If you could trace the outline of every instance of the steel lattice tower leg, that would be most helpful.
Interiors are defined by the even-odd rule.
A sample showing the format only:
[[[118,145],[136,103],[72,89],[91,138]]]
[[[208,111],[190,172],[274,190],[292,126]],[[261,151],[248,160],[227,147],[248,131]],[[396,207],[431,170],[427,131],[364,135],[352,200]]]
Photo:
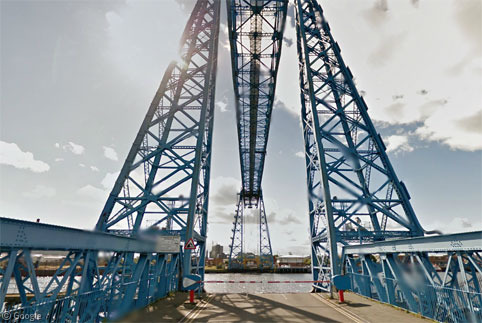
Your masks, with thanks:
[[[309,217],[312,247],[312,263],[314,280],[330,281],[333,275],[340,274],[338,244],[346,244],[355,242],[383,240],[387,238],[420,236],[424,232],[416,217],[409,200],[408,192],[403,183],[399,181],[385,151],[386,149],[381,137],[376,131],[368,114],[365,102],[356,89],[351,72],[342,59],[339,46],[334,40],[320,5],[314,0],[295,0],[297,41],[300,72],[301,101],[302,107],[301,112],[305,144],[305,153],[309,202]],[[331,284],[317,284],[317,288],[329,290]]]
[[[76,321],[87,322],[118,318],[134,308],[145,305],[177,289],[180,273],[197,273],[203,277],[206,234],[215,90],[220,8],[220,0],[198,0],[188,21],[181,41],[180,60],[169,65],[96,225],[96,231],[132,237],[124,248],[111,249],[102,257],[106,264],[100,264],[99,248],[70,249],[44,289],[39,287],[29,250],[23,251],[13,250],[9,254],[6,285],[2,279],[0,298],[3,302],[10,278],[14,274],[17,279],[24,306],[42,304],[36,308],[44,321],[48,317],[55,322]],[[150,235],[165,235],[180,236],[182,240],[195,239],[197,246],[194,256],[189,249],[182,254],[151,251],[160,249],[135,249],[130,247],[145,239],[152,242]],[[34,286],[34,297],[27,301],[24,280],[18,279],[21,267],[15,263],[21,256],[27,266],[28,278]],[[57,304],[58,296],[65,291],[65,301]]]
[[[238,201],[236,207],[234,218],[231,241],[228,268],[231,269],[239,269],[244,267],[244,256],[245,258],[244,249],[244,209],[245,209],[243,200],[238,193]]]
[[[263,197],[261,196],[259,204],[259,247],[260,245],[259,255],[260,259],[259,264],[259,269],[269,269],[274,267],[274,260],[272,250],[268,225],[264,203]]]
[[[246,199],[244,199],[242,193],[237,196],[239,196],[234,218],[231,242],[228,268],[233,270],[246,268],[246,257],[244,245],[244,235],[245,223],[244,219],[245,215],[245,208],[254,206],[252,203],[246,203]],[[259,213],[255,216],[259,218],[258,226],[259,240],[259,259],[258,268],[262,270],[271,269],[274,267],[274,261],[270,239],[268,224],[264,205],[264,201],[261,195],[258,202],[254,204]]]
[[[207,221],[212,139],[220,9],[220,0],[198,0],[188,21],[181,42],[181,60],[170,64],[148,111],[96,226],[96,230],[133,236],[137,235],[141,229],[160,230],[162,234],[173,235],[181,235],[183,242],[193,238],[197,246],[193,256],[191,250],[184,250],[182,269],[184,273],[195,273],[204,276],[204,264]]]

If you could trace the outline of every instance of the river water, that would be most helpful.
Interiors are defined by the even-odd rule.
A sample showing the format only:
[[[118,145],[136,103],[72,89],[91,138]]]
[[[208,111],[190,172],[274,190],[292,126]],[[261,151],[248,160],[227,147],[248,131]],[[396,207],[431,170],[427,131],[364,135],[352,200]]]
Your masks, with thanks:
[[[245,273],[230,273],[214,274],[205,274],[205,280],[228,281],[262,281],[266,283],[205,283],[205,290],[210,293],[302,293],[311,291],[311,284],[307,283],[267,283],[267,281],[296,281],[311,280],[312,276],[308,273],[300,274],[283,274],[265,273],[261,274]],[[38,282],[41,290],[43,290],[52,277],[38,277]],[[8,289],[8,293],[18,293],[14,279],[12,277]],[[31,288],[30,282],[27,282],[27,286]],[[63,291],[67,288],[64,286]]]
[[[206,283],[205,288],[206,292],[211,293],[303,293],[310,292],[312,288],[310,283],[267,283],[267,281],[308,281],[312,280],[312,275],[309,273],[297,273],[287,274],[265,273],[261,274],[245,273],[224,273],[216,274],[205,274],[205,280],[208,281],[212,280],[219,281],[262,281],[265,283]]]

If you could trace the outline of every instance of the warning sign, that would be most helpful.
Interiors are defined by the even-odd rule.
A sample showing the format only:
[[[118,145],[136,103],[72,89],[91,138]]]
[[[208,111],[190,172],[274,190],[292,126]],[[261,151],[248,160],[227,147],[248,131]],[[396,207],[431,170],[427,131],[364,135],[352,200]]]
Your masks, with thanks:
[[[192,238],[188,240],[184,246],[184,249],[192,250],[196,249],[195,243],[194,242]]]

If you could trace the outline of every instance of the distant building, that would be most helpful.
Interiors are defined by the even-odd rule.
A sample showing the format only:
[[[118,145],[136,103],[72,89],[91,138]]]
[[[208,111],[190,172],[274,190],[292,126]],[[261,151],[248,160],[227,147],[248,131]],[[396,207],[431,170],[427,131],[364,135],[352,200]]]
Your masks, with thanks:
[[[277,259],[277,264],[279,268],[300,268],[305,267],[309,265],[308,261],[309,257],[293,255],[287,255],[285,256],[278,256]]]
[[[448,260],[448,256],[446,255],[432,255],[434,256],[429,256],[429,259],[430,261],[433,265],[437,272],[438,271],[445,271]]]
[[[225,265],[227,265],[227,259],[219,258],[207,258],[205,261],[205,265],[208,267],[212,267],[225,268]]]
[[[210,251],[209,257],[212,258],[225,258],[225,254],[223,252],[223,246],[218,244],[217,244],[213,246],[212,245],[211,253]]]

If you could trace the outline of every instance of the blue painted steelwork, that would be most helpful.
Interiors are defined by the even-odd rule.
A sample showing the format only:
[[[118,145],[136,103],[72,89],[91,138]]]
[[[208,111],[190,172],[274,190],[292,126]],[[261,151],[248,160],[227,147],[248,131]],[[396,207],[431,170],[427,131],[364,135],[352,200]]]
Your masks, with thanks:
[[[234,89],[236,104],[236,111],[242,181],[242,196],[246,205],[257,204],[261,191],[261,184],[263,172],[272,110],[274,99],[276,82],[286,17],[287,5],[287,0],[228,0],[228,23],[231,53]]]
[[[232,233],[229,258],[228,268],[233,269],[238,269],[243,268],[245,263],[244,232],[244,209],[243,200],[238,193],[238,199],[237,206],[235,212]]]
[[[234,219],[234,225],[230,249],[228,268],[237,270],[245,268],[248,260],[244,245],[244,214],[246,207],[245,200],[238,195],[238,201]],[[271,244],[269,236],[269,231],[264,204],[264,202],[261,196],[259,203],[259,208],[256,210],[259,212],[259,216],[255,214],[255,217],[259,217],[259,241],[260,243],[258,268],[262,270],[265,269],[272,269],[274,266],[274,261]]]
[[[42,321],[96,321],[117,319],[129,311],[144,306],[177,289],[182,277],[203,277],[206,238],[220,2],[216,0],[198,0],[186,26],[181,43],[181,60],[169,66],[93,232],[31,222],[0,218],[0,304],[3,314],[9,314],[15,320],[17,315],[37,313]],[[387,156],[383,142],[368,116],[366,104],[355,87],[350,70],[345,64],[319,4],[314,0],[295,0],[297,41],[300,75],[302,122],[304,131],[313,276],[315,281],[330,281],[334,275],[344,284],[348,276],[353,291],[409,310],[437,320],[454,322],[481,321],[482,232],[426,237],[410,204],[410,197],[404,184],[398,180]],[[273,267],[272,252],[261,187],[262,176],[287,6],[287,0],[228,0],[228,13],[243,187],[239,195],[230,252],[230,268],[242,268],[245,264],[243,241],[245,209],[255,206],[259,211],[260,269]],[[39,284],[36,252],[63,251],[65,255],[45,285]],[[197,251],[180,250],[181,241],[196,240]],[[445,268],[440,274],[429,255],[447,254],[438,265]],[[18,304],[5,303],[9,289],[18,295]],[[319,283],[313,287],[323,290],[333,290],[330,283]]]
[[[481,288],[482,266],[482,231],[474,232],[386,241],[360,245],[343,246],[343,257],[342,261],[345,265],[345,273],[351,280],[351,290],[358,293],[411,311],[442,322],[482,322],[482,299]]]
[[[410,197],[404,184],[399,181],[385,151],[385,146],[380,136],[376,131],[368,114],[365,102],[356,89],[351,72],[342,59],[340,48],[332,36],[329,25],[318,2],[314,0],[296,0],[296,25],[299,62],[303,129],[305,141],[305,153],[309,202],[309,214],[312,244],[312,254],[313,280],[329,281],[332,274],[336,275],[340,273],[340,266],[338,258],[339,244],[343,245],[357,241],[374,241],[403,236],[407,237],[423,235],[424,231],[418,221],[409,201]],[[326,290],[330,289],[330,284],[314,286]]]
[[[180,236],[171,236],[161,235],[159,231],[145,231],[137,237],[132,237],[116,235],[109,233],[90,231],[46,224],[5,218],[0,218],[0,232],[1,250],[26,249],[47,250],[61,250],[65,251],[78,250],[95,250],[97,251],[108,250],[116,252],[159,253],[175,253],[179,252]]]
[[[241,207],[255,207],[260,209],[259,231],[260,235],[260,255],[265,260],[260,263],[273,267],[271,245],[262,196],[262,190],[261,186],[270,124],[275,92],[277,74],[282,45],[288,0],[228,0],[228,24],[231,52],[233,79],[236,107],[237,125],[242,182],[242,187],[235,217],[232,241],[230,248],[230,268],[241,262],[243,246],[243,220],[244,213]]]
[[[19,306],[9,307],[2,312],[2,322],[99,322],[114,320],[126,311],[118,312],[122,308],[120,302],[121,298],[119,296],[133,283],[124,283],[118,286],[110,288],[106,290],[98,290],[82,294],[73,294],[55,299],[50,299],[43,302],[33,304],[29,306]],[[162,264],[158,277],[151,277],[145,281],[140,281],[141,285],[148,285],[151,293],[150,298],[145,300],[151,302],[165,296],[170,292],[177,290],[178,280],[176,274],[178,271],[178,267],[172,265],[178,263],[177,257],[165,262],[158,262]],[[132,308],[126,309],[130,310],[143,307],[146,303],[138,302]],[[21,316],[25,318],[20,320]]]
[[[207,231],[207,222],[212,139],[219,25],[220,0],[199,0],[196,5],[186,26],[181,43],[181,61],[170,65],[153,100],[96,226],[97,231],[124,232],[134,237],[141,228],[157,228],[168,234],[180,234],[184,242],[193,238],[197,246],[196,251],[184,250],[182,271],[186,274],[198,274],[204,276],[205,243]]]
[[[167,239],[157,234],[147,234],[140,237],[125,237],[99,232],[93,232],[57,226],[10,219],[0,218],[1,241],[0,274],[0,301],[3,319],[10,317],[14,321],[21,314],[37,315],[42,322],[53,321],[63,322],[68,321],[90,322],[116,318],[135,308],[142,307],[177,289],[179,277],[179,237],[173,237],[174,244],[168,248],[156,238]],[[57,269],[43,278],[49,278],[43,282],[39,281],[37,263],[41,253],[48,251],[63,251],[65,255]],[[81,292],[81,286],[89,257],[95,252],[94,269],[97,274],[89,292]],[[17,294],[19,300],[14,300],[14,305],[5,302],[7,293]],[[136,261],[128,262],[131,257]],[[138,293],[135,298],[134,291]]]
[[[43,320],[56,321],[98,321],[106,318],[115,319],[133,309],[144,306],[171,291],[177,289],[180,275],[194,273],[204,277],[204,266],[214,106],[220,9],[220,0],[198,0],[186,26],[181,43],[181,60],[169,65],[115,184],[96,225],[95,232],[89,234],[72,231],[72,238],[80,235],[83,240],[65,244],[68,248],[67,254],[44,288],[38,284],[31,249],[41,249],[49,243],[38,238],[31,246],[1,241],[1,262],[7,266],[1,268],[1,289],[2,311],[8,310],[3,301],[13,274],[21,303],[11,311],[27,311],[39,309]],[[156,249],[146,252],[143,240],[152,241],[152,237],[165,241],[171,238],[186,241],[192,238],[196,241],[197,248],[194,252],[185,249],[179,257],[179,250],[174,254],[166,255]],[[27,241],[49,228],[39,224],[27,236],[24,224],[18,230],[16,240]],[[63,239],[57,233],[51,239],[58,239],[54,247],[50,246],[48,250],[66,250],[61,245]],[[91,247],[84,242],[91,237]],[[133,242],[126,245],[121,244],[126,240]],[[116,241],[120,244],[113,248]]]

